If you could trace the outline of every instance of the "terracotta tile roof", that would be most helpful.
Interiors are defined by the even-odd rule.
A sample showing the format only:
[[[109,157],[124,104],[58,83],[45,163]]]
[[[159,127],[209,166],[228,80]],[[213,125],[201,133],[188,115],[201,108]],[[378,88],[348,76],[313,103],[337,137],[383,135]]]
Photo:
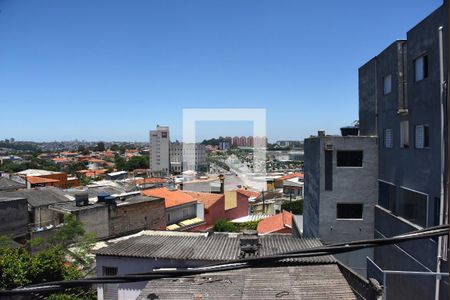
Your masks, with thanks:
[[[57,162],[66,162],[70,161],[70,159],[62,157],[55,157],[57,158],[53,158],[52,161]]]
[[[255,198],[259,197],[260,193],[255,191],[253,191],[242,189],[237,189],[236,191],[241,194],[249,198],[253,198],[253,197]]]
[[[215,204],[218,201],[223,198],[223,194],[216,194],[200,192],[188,191],[184,191],[182,192],[192,197],[196,200],[203,203],[204,204],[204,208],[208,208]]]
[[[304,178],[304,174],[302,173],[291,173],[293,174],[288,174],[280,177],[276,179],[279,180],[285,180],[295,178],[299,178],[303,179]]]
[[[134,181],[136,185],[148,184],[159,183],[163,183],[167,182],[167,180],[162,178],[152,177],[154,178],[148,178],[138,179]]]
[[[49,183],[59,182],[59,180],[47,178],[34,176],[29,176],[25,179],[31,184],[34,184]]]
[[[176,190],[171,191],[166,188],[153,188],[155,189],[151,189],[143,190],[142,193],[147,196],[163,198],[165,199],[165,207],[167,208],[177,206],[191,202],[195,202],[195,199],[191,196],[187,194],[180,191]]]
[[[280,213],[262,220],[258,223],[257,230],[258,234],[266,234],[278,231],[287,228],[292,228],[292,214],[289,212],[284,210]]]

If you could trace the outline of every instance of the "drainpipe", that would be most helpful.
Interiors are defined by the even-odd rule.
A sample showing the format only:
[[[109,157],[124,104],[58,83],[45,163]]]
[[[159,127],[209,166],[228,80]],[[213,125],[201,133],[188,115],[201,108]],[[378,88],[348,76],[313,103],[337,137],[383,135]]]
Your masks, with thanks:
[[[444,128],[445,130],[444,119],[445,98],[444,95],[446,82],[444,80],[444,73],[443,50],[443,28],[441,25],[438,30],[439,32],[439,53],[440,75],[440,80],[441,120],[441,159],[441,181],[440,192],[439,215],[439,225],[442,225],[444,220],[444,202],[445,197],[444,188],[445,158],[445,136]],[[438,244],[437,265],[436,272],[439,273],[441,272],[441,268],[443,251],[443,236],[438,237]],[[439,292],[440,284],[440,279],[438,275],[436,278],[435,295],[435,299],[438,300],[440,295],[440,290]]]

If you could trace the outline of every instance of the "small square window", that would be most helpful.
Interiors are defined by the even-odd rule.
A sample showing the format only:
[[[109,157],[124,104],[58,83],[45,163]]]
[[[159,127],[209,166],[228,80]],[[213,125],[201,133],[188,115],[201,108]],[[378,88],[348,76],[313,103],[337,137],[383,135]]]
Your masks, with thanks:
[[[392,89],[392,78],[391,73],[383,78],[383,94],[386,95],[390,93],[391,93]]]
[[[417,125],[415,129],[415,147],[418,149],[428,148],[429,146],[429,126],[427,125]]]
[[[337,219],[362,219],[363,208],[363,204],[359,203],[338,203],[337,206]]]
[[[387,148],[393,148],[393,130],[391,129],[385,129],[384,132],[384,147]]]
[[[109,267],[103,266],[102,270],[103,274],[103,276],[116,276],[118,272],[118,268],[116,267]]]
[[[428,57],[427,55],[423,55],[414,60],[415,80],[416,81],[420,81],[428,77]]]

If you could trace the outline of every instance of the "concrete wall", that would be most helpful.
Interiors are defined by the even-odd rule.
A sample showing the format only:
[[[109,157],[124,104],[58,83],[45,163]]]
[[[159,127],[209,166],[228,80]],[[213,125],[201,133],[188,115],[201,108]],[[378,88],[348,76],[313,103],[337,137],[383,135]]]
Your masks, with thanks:
[[[186,204],[168,208],[167,207],[165,212],[166,218],[166,224],[169,225],[178,223],[181,221],[197,217],[197,206],[196,202],[191,202]],[[184,210],[187,213],[183,213]],[[170,221],[169,218],[169,213],[170,215]]]
[[[442,6],[410,30],[407,34],[406,47],[398,48],[399,42],[394,43],[377,56],[377,70],[369,69],[367,64],[360,69],[360,117],[369,115],[373,109],[374,102],[378,112],[377,131],[380,138],[379,149],[379,179],[395,185],[396,205],[392,210],[376,207],[375,224],[375,233],[377,237],[391,236],[420,228],[417,224],[413,224],[402,218],[397,216],[401,187],[407,188],[428,195],[426,207],[427,221],[425,226],[433,226],[438,223],[437,216],[440,188],[440,94],[438,28],[444,26],[444,75],[448,75],[448,1],[444,1],[444,6]],[[375,249],[374,261],[381,269],[435,271],[436,262],[436,240],[430,239]],[[407,280],[401,280],[391,283],[391,293],[404,297],[412,299],[434,297],[434,280],[416,279],[412,276],[408,276]],[[430,132],[430,147],[425,149],[415,149],[415,126],[428,124]],[[414,60],[424,54],[428,55],[428,78],[415,82]],[[409,147],[400,147],[400,123],[403,119],[409,121]],[[393,81],[391,94],[382,96],[382,78],[386,73],[391,73]],[[384,148],[383,131],[388,128],[393,130],[393,148]],[[378,92],[376,102],[364,96],[375,92],[372,84],[366,80],[370,77],[378,83],[376,88]],[[407,113],[399,114],[397,109],[402,106],[399,100],[403,97]],[[447,293],[441,299],[448,299],[448,277],[444,281]],[[402,86],[401,80],[404,73],[406,84]],[[401,70],[401,63],[404,63],[405,69]],[[443,264],[448,268],[447,263]]]
[[[305,237],[319,237],[319,221],[320,213],[319,209],[320,195],[320,191],[321,187],[320,182],[320,158],[321,154],[320,141],[318,138],[309,138],[304,141],[305,156],[304,165],[304,187],[303,220],[303,233]]]
[[[16,237],[23,236],[27,233],[28,229],[28,206],[26,198],[0,198],[0,235],[6,235],[12,237]]]
[[[327,136],[305,139],[305,152],[304,173],[305,177],[304,220],[303,228],[305,237],[318,237],[325,244],[373,238],[374,226],[374,206],[377,200],[378,153],[377,138],[373,137],[356,137]],[[373,258],[373,251],[369,249],[342,254],[336,257],[342,262],[362,275],[366,275],[366,257]],[[363,150],[363,160],[362,167],[337,167],[337,152],[342,150]],[[363,203],[363,210],[362,219],[337,219],[337,203]],[[332,145],[332,190],[325,190],[325,145]]]
[[[111,207],[109,221],[109,234],[112,236],[120,235],[125,233],[138,231],[146,229],[159,230],[164,230],[166,226],[164,199],[160,199],[146,202],[134,203],[134,204]]]
[[[86,232],[95,234],[96,238],[106,238],[110,236],[110,233],[108,221],[108,206],[100,206],[88,209],[81,210],[71,213],[76,217],[77,221],[82,223]]]

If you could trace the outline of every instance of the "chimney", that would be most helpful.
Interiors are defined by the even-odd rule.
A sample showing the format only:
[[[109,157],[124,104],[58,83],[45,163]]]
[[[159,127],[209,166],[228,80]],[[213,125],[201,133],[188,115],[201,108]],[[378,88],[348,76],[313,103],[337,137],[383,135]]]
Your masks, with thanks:
[[[222,174],[219,175],[220,185],[220,194],[224,194],[224,175]]]
[[[183,190],[184,185],[183,182],[180,182],[179,185],[179,190]]]
[[[257,256],[259,253],[259,245],[260,247],[259,241],[258,234],[256,230],[244,230],[241,236],[240,237],[240,257],[244,258],[247,257]]]

